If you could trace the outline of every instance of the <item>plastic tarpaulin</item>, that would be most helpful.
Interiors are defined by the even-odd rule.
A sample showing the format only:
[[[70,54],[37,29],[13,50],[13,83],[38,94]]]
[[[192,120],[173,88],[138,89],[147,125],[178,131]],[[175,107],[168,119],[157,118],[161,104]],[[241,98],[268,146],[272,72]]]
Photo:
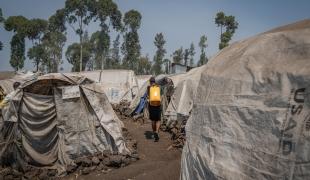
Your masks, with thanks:
[[[288,26],[280,30],[262,34],[234,44],[226,48],[213,58],[209,62],[201,76],[194,102],[192,113],[186,125],[186,143],[183,150],[181,164],[181,179],[288,179],[308,179],[310,175],[310,40],[310,21],[306,20],[306,26]]]
[[[24,84],[18,89],[9,104],[4,110],[4,126],[0,133],[0,155],[1,159],[9,157],[9,152],[17,153],[17,158],[14,163],[24,164],[24,162],[36,166],[54,168],[58,169],[58,172],[63,172],[68,165],[72,164],[74,159],[81,156],[86,156],[107,150],[112,152],[129,153],[122,135],[122,130],[123,124],[118,118],[112,108],[102,88],[84,77],[63,75],[61,74],[49,74],[32,81]],[[14,152],[14,148],[20,150]]]
[[[121,100],[126,100],[131,101],[137,93],[138,91],[138,84],[134,71],[130,70],[106,70],[98,71],[100,70],[96,71],[87,71],[76,73],[68,73],[71,74],[80,74],[100,84],[103,88],[110,102],[114,104],[118,104]]]
[[[168,127],[176,121],[181,121],[179,122],[185,121],[187,120],[190,114],[192,108],[193,102],[194,97],[196,93],[201,74],[204,70],[204,66],[196,68],[195,68],[184,74],[173,76],[172,79],[175,83],[174,82],[175,85],[174,92],[171,98],[171,100],[164,114],[167,121],[166,124]],[[177,78],[178,80],[175,79]]]

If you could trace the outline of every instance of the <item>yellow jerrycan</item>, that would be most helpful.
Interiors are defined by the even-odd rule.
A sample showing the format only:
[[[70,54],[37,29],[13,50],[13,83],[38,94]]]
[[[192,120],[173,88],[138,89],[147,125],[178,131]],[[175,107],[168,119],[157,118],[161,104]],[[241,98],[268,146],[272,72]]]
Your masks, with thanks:
[[[150,105],[153,106],[160,106],[161,102],[160,89],[161,88],[157,85],[154,85],[150,87]]]

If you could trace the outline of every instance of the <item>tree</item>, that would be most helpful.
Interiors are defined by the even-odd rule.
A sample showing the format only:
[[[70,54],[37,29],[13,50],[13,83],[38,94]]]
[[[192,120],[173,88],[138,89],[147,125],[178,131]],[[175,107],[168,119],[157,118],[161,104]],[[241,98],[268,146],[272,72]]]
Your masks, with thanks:
[[[184,65],[187,66],[188,66],[188,62],[190,53],[189,49],[185,49],[184,52]]]
[[[3,13],[2,15],[2,10],[0,7],[0,24],[4,22]],[[0,51],[1,51],[3,47],[3,44],[0,40]]]
[[[138,65],[139,63],[139,68],[137,72],[137,75],[146,75],[151,74],[151,70],[152,64],[150,60],[149,59],[148,55],[144,56],[143,58],[143,56],[139,58]]]
[[[49,23],[45,20],[41,19],[30,19],[32,20],[28,20],[26,27],[26,36],[27,36],[29,40],[31,40],[33,47],[28,50],[27,55],[29,58],[29,59],[33,60],[36,69],[37,72],[39,68],[39,65],[43,63],[44,59],[46,62],[46,54],[44,46],[41,43],[42,37],[47,30],[48,24]]]
[[[189,64],[192,68],[194,66],[194,62],[195,48],[193,43],[191,43],[189,51],[190,59],[190,64]]]
[[[34,63],[36,67],[36,71],[40,70],[39,69],[39,66],[41,62],[44,62],[47,57],[45,51],[44,46],[40,44],[36,44],[38,45],[35,45],[29,49],[27,55],[29,58],[29,59],[33,60],[33,64]]]
[[[121,62],[120,58],[121,58],[119,53],[120,49],[119,50],[120,40],[120,35],[118,34],[116,38],[113,42],[113,48],[111,50],[111,54],[112,68],[119,68],[120,66],[120,60]]]
[[[25,37],[27,36],[27,32],[28,22],[29,20],[23,16],[11,16],[7,18],[4,23],[4,26],[7,31],[12,31],[16,34],[18,34]]]
[[[26,28],[26,34],[28,38],[28,39],[32,41],[33,45],[35,45],[35,41],[38,41],[37,44],[40,44],[40,39],[41,41],[42,36],[45,32],[47,30],[48,22],[46,20],[40,19],[30,19],[32,20],[28,20]]]
[[[84,58],[83,51],[83,42],[82,38],[85,30],[85,27],[89,24],[93,17],[90,11],[89,12],[90,6],[90,2],[92,1],[78,0],[66,0],[65,4],[66,18],[67,21],[79,37],[80,41],[79,45],[80,45],[79,65],[79,71],[83,71],[83,64],[85,64],[83,61],[83,56]]]
[[[13,35],[11,42],[11,54],[10,63],[13,68],[17,71],[23,68],[24,67],[25,53],[25,39],[23,35],[16,33],[18,34]]]
[[[62,50],[64,46],[66,41],[66,37],[63,33],[58,31],[54,31],[54,32],[47,32],[43,38],[42,46],[45,48],[46,57],[47,56],[42,63],[46,68],[47,70],[47,72],[58,72],[59,66],[62,62]]]
[[[64,46],[66,41],[66,37],[64,33],[66,29],[65,23],[66,19],[65,9],[59,9],[61,10],[57,10],[55,14],[49,17],[48,22],[48,28],[42,39],[42,43],[45,49],[45,52],[47,56],[42,63],[42,65],[46,67],[47,72],[58,72],[59,67],[62,62],[62,50]]]
[[[10,63],[11,65],[16,71],[23,68],[24,64],[25,56],[25,38],[27,35],[27,29],[29,20],[26,18],[22,16],[10,16],[5,20],[4,25],[5,29],[8,31],[12,31],[15,33],[12,38],[10,43],[11,45],[11,54]]]
[[[170,63],[171,63],[169,59],[164,59],[163,61],[165,65],[165,73],[168,74],[169,74],[170,70]]]
[[[235,31],[238,27],[238,22],[236,21],[234,16],[227,16],[222,12],[218,12],[215,18],[215,25],[216,23],[219,28],[220,26],[221,31],[220,38],[219,49],[222,49],[229,45],[229,41],[230,41],[232,37],[235,32]],[[226,30],[223,34],[223,27],[227,28],[226,29]]]
[[[200,66],[207,63],[208,60],[206,56],[205,49],[207,46],[207,36],[203,35],[204,36],[201,36],[199,44],[199,46],[201,50],[200,58],[198,62],[197,66]]]
[[[114,30],[118,31],[122,30],[122,15],[117,6],[112,0],[99,0],[97,1],[91,1],[90,6],[90,10],[92,15],[96,20],[99,19],[100,23],[101,30],[96,33],[92,39],[92,42],[95,42],[95,51],[94,51],[96,58],[96,63],[97,69],[101,68],[102,70],[104,67],[108,68],[112,68],[112,66],[113,62],[111,62],[111,58],[108,58],[110,44],[109,27],[107,23],[108,18],[111,25]]]
[[[122,45],[122,52],[124,55],[123,62],[123,66],[124,68],[128,68],[134,70],[137,74],[138,70],[138,64],[140,53],[141,45],[140,47],[139,39],[138,30],[141,24],[142,15],[137,11],[135,10],[131,10],[126,13],[125,14],[123,20],[126,32],[124,36],[124,41]]]
[[[108,64],[109,63],[105,61],[108,54],[109,49],[110,45],[110,37],[106,31],[102,30],[100,31],[98,31],[92,34],[90,41],[93,47],[93,50],[95,58],[95,69],[104,69],[104,67],[108,68],[111,66]]]
[[[174,63],[178,63],[182,64],[183,62],[182,63],[183,59],[183,48],[182,47],[174,51],[172,55],[173,61]]]
[[[85,69],[86,65],[89,61],[91,58],[91,49],[89,46],[89,42],[87,45],[86,42],[82,42],[84,43],[82,53],[81,52],[80,54],[80,49],[81,45],[78,43],[74,43],[68,46],[67,50],[65,54],[66,58],[69,63],[73,65],[71,72],[78,71],[79,71],[80,67],[80,60],[81,58],[83,63],[82,66],[82,68]],[[80,57],[81,53],[83,56],[82,58]]]
[[[166,53],[166,50],[164,49],[164,45],[166,42],[162,33],[158,33],[160,34],[156,34],[154,43],[157,49],[156,54],[154,56],[154,63],[152,69],[153,73],[157,75],[162,73],[162,69],[163,59]]]
[[[224,12],[218,12],[216,15],[215,20],[215,24],[217,24],[218,28],[219,26],[221,31],[220,38],[221,39],[222,39],[223,27],[225,24],[225,16]]]

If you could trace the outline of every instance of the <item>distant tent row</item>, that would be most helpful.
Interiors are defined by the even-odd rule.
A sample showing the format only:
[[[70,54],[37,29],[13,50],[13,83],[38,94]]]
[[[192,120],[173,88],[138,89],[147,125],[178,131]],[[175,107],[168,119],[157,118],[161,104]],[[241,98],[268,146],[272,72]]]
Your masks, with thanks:
[[[119,101],[126,100],[130,101],[133,99],[137,92],[139,88],[138,82],[136,77],[134,71],[130,70],[100,70],[96,71],[87,71],[76,73],[70,73],[73,74],[79,74],[84,76],[94,81],[95,82],[101,84],[109,100],[112,104],[117,104],[121,102]]]
[[[122,135],[122,130],[123,124],[118,118],[112,108],[102,87],[85,77],[77,75],[61,74],[47,74],[23,83],[16,91],[8,106],[2,108],[2,127],[0,133],[0,151],[1,163],[9,164],[14,167],[21,166],[25,163],[32,165],[57,169],[59,173],[65,171],[68,166],[72,164],[74,159],[81,156],[86,156],[107,150],[112,152],[129,153]]]

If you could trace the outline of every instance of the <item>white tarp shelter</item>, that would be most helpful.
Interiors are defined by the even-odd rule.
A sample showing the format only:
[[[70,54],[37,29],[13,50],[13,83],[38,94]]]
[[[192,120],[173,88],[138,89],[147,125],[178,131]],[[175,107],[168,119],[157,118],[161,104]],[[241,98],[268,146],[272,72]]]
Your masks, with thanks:
[[[149,82],[149,79],[153,76],[151,75],[136,75],[137,80],[138,84],[138,88],[140,89],[148,80]]]
[[[310,19],[270,31],[233,44],[223,50],[208,62],[201,76],[191,115],[186,125],[186,143],[183,149],[181,164],[181,179],[229,179],[233,180],[256,179],[309,179],[310,175],[310,40]]]
[[[190,114],[192,107],[193,103],[193,99],[196,93],[201,74],[204,70],[204,66],[202,66],[190,70],[190,71],[185,74],[175,75],[176,76],[171,76],[172,81],[173,81],[175,86],[173,96],[172,94],[171,100],[164,114],[167,121],[166,124],[168,127],[176,121],[182,121],[187,120]]]
[[[126,100],[131,101],[134,97],[138,91],[138,84],[134,71],[130,70],[98,70],[96,71],[86,71],[72,74],[80,74],[100,84],[103,88],[109,100],[112,104],[117,104],[122,100]]]
[[[47,74],[22,84],[16,91],[8,106],[3,109],[3,127],[0,132],[0,156],[2,161],[21,166],[25,163],[35,166],[43,167],[54,168],[61,172],[65,171],[66,167],[72,164],[74,159],[78,157],[91,155],[107,150],[112,152],[129,153],[122,135],[122,130],[123,124],[118,118],[110,105],[102,87],[85,77],[76,75],[60,74]]]

